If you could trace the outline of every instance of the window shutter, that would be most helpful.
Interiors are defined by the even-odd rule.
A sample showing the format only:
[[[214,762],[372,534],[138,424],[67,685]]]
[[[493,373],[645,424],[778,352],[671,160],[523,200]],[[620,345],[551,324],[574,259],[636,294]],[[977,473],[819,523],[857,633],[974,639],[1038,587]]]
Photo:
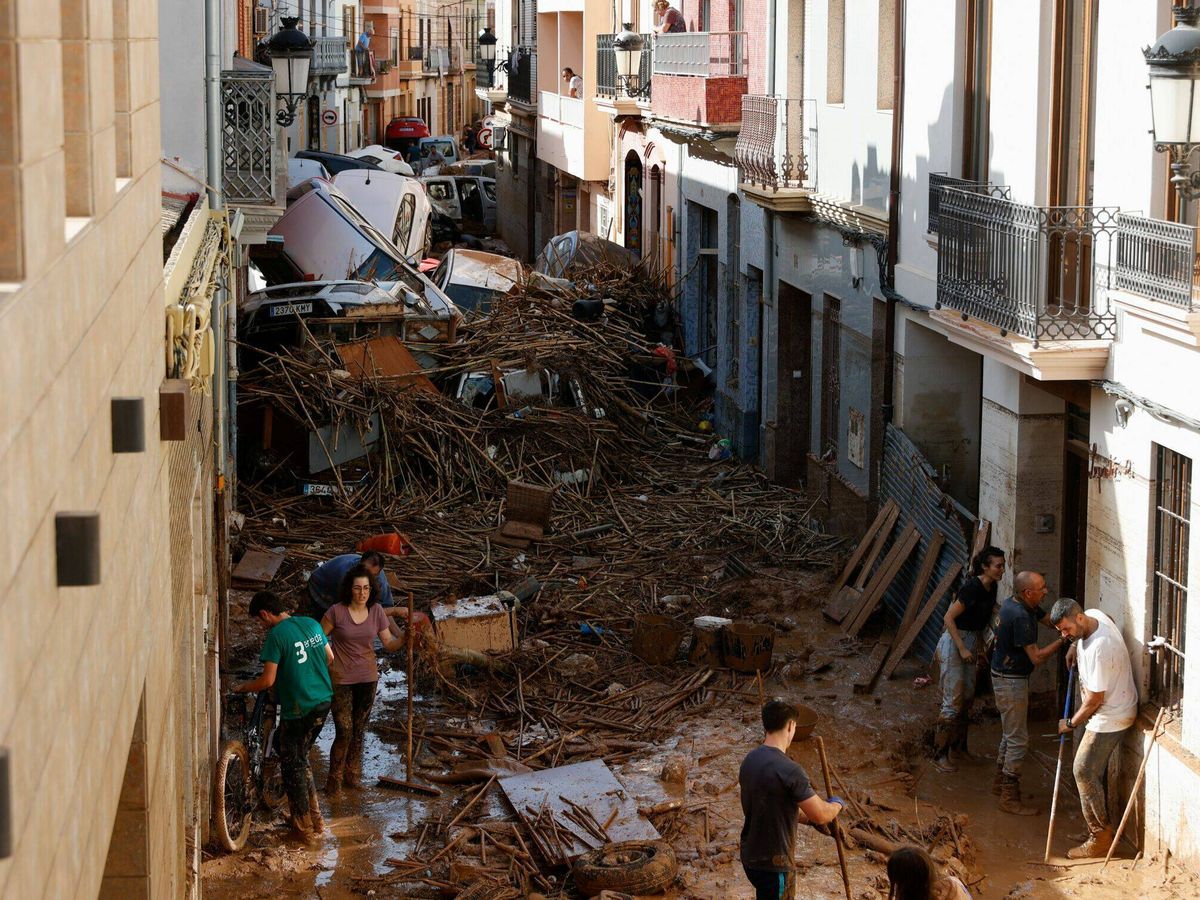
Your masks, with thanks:
[[[269,29],[269,10],[264,7],[255,7],[253,11],[253,30],[256,35],[263,35],[267,33]]]

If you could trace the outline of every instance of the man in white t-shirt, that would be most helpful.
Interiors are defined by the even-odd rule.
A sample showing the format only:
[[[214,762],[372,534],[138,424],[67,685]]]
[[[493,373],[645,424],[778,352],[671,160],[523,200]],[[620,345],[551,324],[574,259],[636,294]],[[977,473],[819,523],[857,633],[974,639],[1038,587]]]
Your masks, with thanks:
[[[1083,725],[1085,734],[1078,744],[1073,767],[1085,820],[1091,836],[1085,843],[1068,851],[1068,857],[1076,859],[1106,856],[1113,841],[1113,831],[1109,821],[1104,781],[1109,759],[1137,717],[1138,696],[1128,653],[1120,633],[1112,619],[1097,609],[1084,610],[1073,599],[1063,598],[1054,603],[1049,618],[1064,639],[1074,641],[1073,650],[1078,669],[1082,702],[1079,708],[1071,717],[1060,722],[1059,733],[1065,735]]]

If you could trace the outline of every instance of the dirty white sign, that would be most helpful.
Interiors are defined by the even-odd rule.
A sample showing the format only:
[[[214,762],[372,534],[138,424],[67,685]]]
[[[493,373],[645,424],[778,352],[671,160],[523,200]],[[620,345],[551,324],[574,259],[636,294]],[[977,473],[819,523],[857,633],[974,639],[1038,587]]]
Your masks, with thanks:
[[[860,469],[864,468],[865,462],[865,417],[862,411],[852,408],[849,412],[849,421],[847,447],[847,454],[849,461]]]

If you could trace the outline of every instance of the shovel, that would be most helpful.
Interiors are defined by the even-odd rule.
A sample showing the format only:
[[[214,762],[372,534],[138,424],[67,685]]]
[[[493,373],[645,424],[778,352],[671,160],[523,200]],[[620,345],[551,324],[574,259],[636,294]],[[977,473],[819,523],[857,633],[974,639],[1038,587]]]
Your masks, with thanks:
[[[1043,862],[1049,862],[1051,846],[1054,830],[1063,764],[1066,734],[1059,734],[1059,747],[1047,838]],[[1063,711],[1063,718],[1068,719],[1071,714],[1070,708],[1073,695],[1073,688],[1076,670],[1072,667],[1069,671],[1069,679]]]

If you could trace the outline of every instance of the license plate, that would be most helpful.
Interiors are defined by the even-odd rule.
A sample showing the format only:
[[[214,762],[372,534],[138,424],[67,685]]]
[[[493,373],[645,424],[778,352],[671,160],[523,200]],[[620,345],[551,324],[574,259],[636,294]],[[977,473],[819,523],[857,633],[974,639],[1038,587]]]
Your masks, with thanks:
[[[312,313],[314,305],[310,302],[301,302],[299,303],[281,304],[271,308],[270,316],[274,317]]]

